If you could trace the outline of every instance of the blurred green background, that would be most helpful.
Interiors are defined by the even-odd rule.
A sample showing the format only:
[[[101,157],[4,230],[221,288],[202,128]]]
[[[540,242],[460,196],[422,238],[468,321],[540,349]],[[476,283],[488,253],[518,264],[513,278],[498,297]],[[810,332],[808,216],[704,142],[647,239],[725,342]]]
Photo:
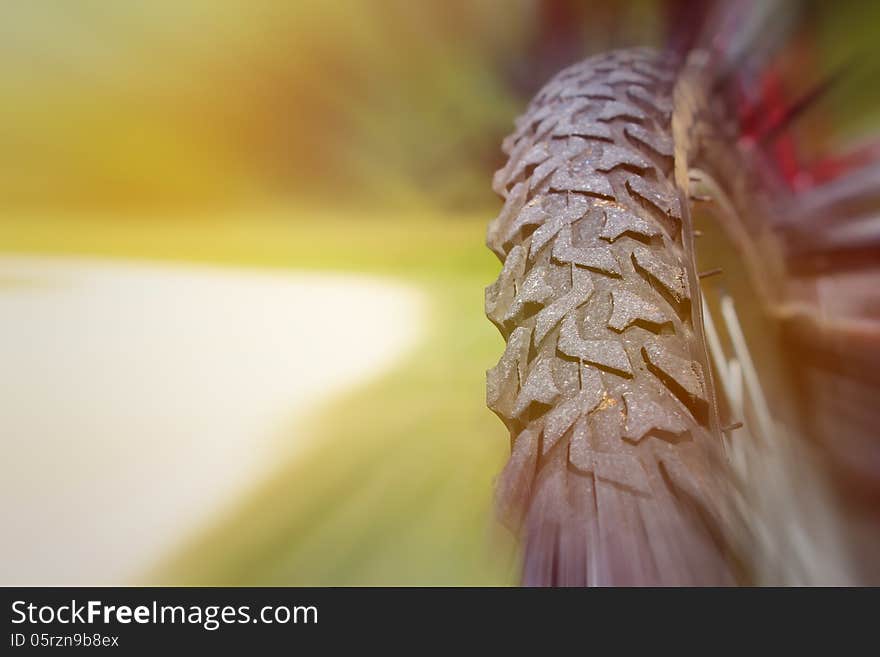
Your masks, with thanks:
[[[492,527],[491,485],[508,452],[507,432],[484,405],[484,371],[498,359],[503,343],[482,312],[482,288],[493,280],[500,266],[483,244],[485,225],[501,206],[489,188],[492,171],[502,163],[499,144],[532,93],[558,68],[608,47],[663,44],[667,3],[512,0],[338,1],[303,0],[102,2],[5,2],[0,14],[0,246],[5,252],[82,254],[279,268],[361,272],[393,276],[418,286],[431,301],[428,329],[414,355],[367,387],[314,412],[312,448],[287,463],[222,519],[146,579],[150,582],[196,584],[495,584],[513,581],[515,555],[510,541]],[[810,2],[796,5],[810,16],[817,76],[856,58],[859,67],[823,101],[825,122],[846,127],[840,139],[851,139],[870,124],[880,91],[875,78],[880,4]]]

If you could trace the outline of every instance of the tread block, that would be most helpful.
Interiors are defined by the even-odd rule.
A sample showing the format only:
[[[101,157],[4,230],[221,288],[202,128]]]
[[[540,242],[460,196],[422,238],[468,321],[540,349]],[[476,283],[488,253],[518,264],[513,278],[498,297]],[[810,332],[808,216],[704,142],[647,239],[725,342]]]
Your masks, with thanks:
[[[535,126],[548,117],[554,112],[554,107],[550,105],[544,105],[522,115],[514,120],[514,130],[509,138],[513,143],[517,143],[527,135]]]
[[[585,340],[580,337],[573,314],[565,317],[562,323],[557,347],[563,354],[626,376],[632,376],[633,372],[632,367],[623,345],[615,340]]]
[[[488,317],[498,328],[504,332],[503,326],[508,310],[514,301],[516,288],[515,283],[523,277],[526,265],[526,250],[520,245],[513,247],[505,259],[504,264],[497,280],[485,289],[485,310]]]
[[[588,272],[574,268],[572,272],[572,286],[568,293],[540,311],[536,317],[534,338],[536,346],[540,344],[547,335],[567,313],[588,301],[593,292],[594,288],[591,278]]]
[[[624,119],[632,121],[644,121],[647,117],[644,111],[632,104],[624,101],[615,100],[606,103],[597,117],[601,121],[610,121],[618,119]]]
[[[675,75],[659,68],[651,61],[635,60],[632,66],[633,70],[646,76],[649,77],[658,82],[671,83],[675,80]]]
[[[649,238],[658,236],[662,233],[659,228],[636,214],[622,207],[607,207],[604,209],[605,221],[599,237],[612,242],[622,235],[628,233]]]
[[[581,416],[575,422],[569,446],[569,462],[578,469],[587,472],[592,472],[592,460],[591,456],[593,451],[590,441],[592,432],[587,416]]]
[[[608,322],[608,326],[617,331],[622,331],[638,321],[655,326],[661,326],[672,322],[671,318],[662,311],[656,304],[652,303],[625,289],[616,289],[611,291],[612,303],[612,314]]]
[[[487,406],[503,418],[513,417],[513,408],[520,389],[520,381],[524,379],[528,358],[530,343],[531,330],[525,327],[518,327],[511,334],[503,354],[496,366],[486,372],[487,385]]]
[[[537,303],[542,304],[553,297],[554,289],[547,281],[549,270],[546,266],[538,266],[530,270],[518,288],[518,292],[509,307],[503,318],[504,323],[509,321],[518,315],[527,303]]]
[[[652,132],[639,125],[634,124],[630,124],[625,127],[625,134],[633,140],[647,147],[662,157],[671,158],[674,156],[674,149],[672,141],[669,137]]]
[[[554,131],[553,135],[559,137],[566,137],[570,135],[607,141],[611,141],[613,137],[608,125],[587,119],[580,119],[572,122],[560,123]]]
[[[561,263],[570,263],[607,274],[617,276],[621,274],[620,266],[609,247],[573,247],[571,241],[571,225],[566,225],[561,228],[557,239],[553,246],[552,255],[553,259]]]
[[[631,149],[613,145],[605,145],[600,159],[595,168],[599,171],[606,172],[618,167],[630,167],[643,171],[654,166],[641,155]]]
[[[552,116],[557,111],[554,107],[547,105],[539,107],[536,111],[525,117],[524,117],[522,123],[524,127],[533,127],[539,124],[547,118]]]
[[[551,155],[549,148],[546,142],[540,142],[530,147],[522,156],[516,160],[512,158],[508,166],[500,170],[497,175],[503,172],[503,176],[499,177],[499,181],[505,189],[509,183],[514,180],[523,173],[527,167],[540,164],[547,160]],[[493,185],[497,181],[493,181]]]
[[[529,189],[534,190],[546,180],[550,175],[555,173],[561,168],[567,166],[567,159],[559,156],[554,156],[539,165],[534,171],[529,184]]]
[[[546,222],[547,214],[543,206],[542,198],[535,198],[526,203],[515,219],[509,222],[496,233],[496,236],[501,245],[506,245],[515,238],[519,231],[527,226],[532,225],[538,226]]]
[[[503,138],[501,148],[503,153],[509,157],[513,154],[515,150],[527,141],[524,135],[520,135],[515,132]]]
[[[632,253],[632,258],[636,267],[663,287],[670,296],[679,304],[691,297],[686,272],[683,267],[676,265],[671,265],[661,260],[647,248],[637,246]]]
[[[553,103],[558,100],[564,100],[570,97],[561,95],[572,86],[570,82],[567,78],[561,78],[557,75],[552,78],[539,92],[531,102],[528,107],[530,111],[534,107]]]
[[[627,411],[623,437],[634,442],[640,442],[650,431],[658,431],[675,435],[679,435],[688,429],[688,424],[685,417],[668,404],[661,404],[643,392],[623,392],[623,396]]]
[[[554,363],[554,379],[563,397],[568,398],[577,395],[581,389],[581,364],[577,362],[559,358],[555,358]],[[553,347],[555,350],[555,343]]]
[[[558,143],[565,144],[561,154],[571,162],[583,155],[590,156],[598,149],[598,144],[593,140],[589,140],[577,135],[573,135],[564,140],[554,140],[554,143]],[[582,165],[572,165],[576,168],[582,167]]]
[[[673,353],[666,344],[659,341],[653,341],[643,345],[642,352],[645,360],[665,382],[674,384],[674,392],[684,392],[690,401],[697,401],[706,402],[702,369],[699,363],[688,358],[683,358]]]
[[[562,228],[585,216],[592,205],[586,196],[578,195],[567,195],[565,206],[547,219],[533,234],[530,249],[531,254],[535,255],[553,238],[557,235]],[[552,195],[548,198],[557,198],[562,195]]]
[[[601,58],[591,65],[591,70],[597,73],[608,73],[617,69],[618,65],[612,56]]]
[[[648,77],[631,69],[623,68],[612,71],[607,78],[607,84],[627,83],[650,86],[655,82]]]
[[[673,110],[673,104],[667,99],[661,98],[654,94],[639,86],[631,86],[627,88],[627,93],[631,99],[645,106],[649,107],[666,119],[670,116]]]
[[[606,141],[613,141],[613,136],[607,125],[588,119],[581,119],[570,124],[570,130],[571,134],[587,138],[596,139]]]
[[[543,140],[548,136],[549,136],[561,119],[561,117],[557,115],[553,115],[548,117],[541,121],[539,125],[535,129],[535,134],[534,138],[536,141]],[[553,107],[552,105],[547,107]]]
[[[614,100],[616,97],[613,89],[605,83],[592,82],[579,86],[566,85],[560,94],[560,98],[579,97],[584,97],[596,99]]]
[[[529,148],[530,143],[526,138],[512,145],[512,149],[507,152],[508,156],[508,160],[506,164],[495,172],[493,177],[492,186],[493,190],[503,198],[506,198],[508,194],[507,186],[512,178],[509,175],[510,171],[517,161],[521,159]]]
[[[570,98],[560,98],[556,101],[544,106],[554,108],[554,115],[543,119],[538,126],[535,132],[535,138],[536,140],[542,137],[542,132],[549,130],[548,134],[552,134],[558,131],[558,125],[569,124],[574,116],[579,114],[590,108],[594,101],[582,97]],[[551,125],[548,123],[551,119],[555,122]]]
[[[544,436],[542,448],[544,455],[551,449],[576,421],[579,417],[587,415],[598,405],[603,396],[603,390],[600,386],[592,389],[585,389],[575,396],[559,404],[545,415]]]
[[[651,205],[661,212],[680,221],[682,217],[679,199],[677,195],[664,193],[656,185],[652,185],[642,177],[634,176],[630,176],[626,182],[627,189],[634,195]]]
[[[614,193],[613,188],[607,177],[594,171],[584,171],[582,167],[572,171],[569,166],[556,168],[550,183],[550,188],[555,191],[562,191],[579,192],[595,196],[614,199]]]
[[[489,225],[487,236],[487,246],[503,260],[505,259],[504,243],[500,236],[506,232],[506,227],[518,216],[526,202],[528,191],[527,183],[521,182],[516,184],[507,197],[500,213]]]
[[[513,417],[519,417],[535,402],[546,405],[550,405],[559,397],[560,393],[554,382],[551,369],[552,363],[552,358],[546,357],[539,357],[528,374],[517,396],[513,409]]]

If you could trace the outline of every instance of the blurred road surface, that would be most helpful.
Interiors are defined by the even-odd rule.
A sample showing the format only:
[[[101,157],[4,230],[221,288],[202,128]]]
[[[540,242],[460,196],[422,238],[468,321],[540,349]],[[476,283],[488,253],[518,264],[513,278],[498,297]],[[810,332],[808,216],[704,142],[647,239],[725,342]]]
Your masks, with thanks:
[[[423,301],[417,292],[405,286],[360,276],[256,271],[76,258],[3,256],[0,260],[0,427],[3,451],[0,479],[0,585],[120,584],[132,581],[187,538],[215,520],[276,463],[309,443],[301,419],[320,402],[376,375],[417,342]]]

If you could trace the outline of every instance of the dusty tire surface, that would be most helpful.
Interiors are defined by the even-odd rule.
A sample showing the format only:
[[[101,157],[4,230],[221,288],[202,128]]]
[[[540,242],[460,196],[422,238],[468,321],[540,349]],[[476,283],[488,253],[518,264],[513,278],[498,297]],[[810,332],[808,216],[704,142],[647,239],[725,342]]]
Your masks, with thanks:
[[[506,348],[498,364],[487,372],[487,403],[510,430],[512,454],[496,485],[501,518],[522,535],[524,585],[724,585],[737,580],[724,537],[725,473],[701,334],[698,287],[687,219],[673,176],[675,154],[671,128],[676,62],[653,51],[640,49],[606,53],[563,70],[539,92],[502,146],[510,160],[495,175],[493,187],[505,200],[501,213],[489,226],[487,244],[504,264],[497,280],[486,289],[485,312],[506,339]]]

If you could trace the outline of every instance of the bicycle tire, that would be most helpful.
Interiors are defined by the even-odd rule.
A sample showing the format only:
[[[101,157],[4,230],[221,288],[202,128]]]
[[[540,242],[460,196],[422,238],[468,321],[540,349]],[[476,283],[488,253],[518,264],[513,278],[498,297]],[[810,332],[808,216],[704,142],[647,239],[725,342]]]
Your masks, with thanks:
[[[720,434],[702,333],[700,297],[687,204],[675,183],[676,153],[672,125],[676,60],[648,49],[628,49],[597,56],[561,71],[538,93],[501,147],[510,159],[494,176],[493,188],[505,200],[500,215],[490,223],[486,243],[504,264],[497,281],[486,289],[485,311],[507,342],[499,363],[487,373],[487,403],[511,431],[511,455],[499,478],[496,493],[501,518],[522,535],[524,585],[729,585],[741,577],[727,537],[728,470],[720,450]]]

